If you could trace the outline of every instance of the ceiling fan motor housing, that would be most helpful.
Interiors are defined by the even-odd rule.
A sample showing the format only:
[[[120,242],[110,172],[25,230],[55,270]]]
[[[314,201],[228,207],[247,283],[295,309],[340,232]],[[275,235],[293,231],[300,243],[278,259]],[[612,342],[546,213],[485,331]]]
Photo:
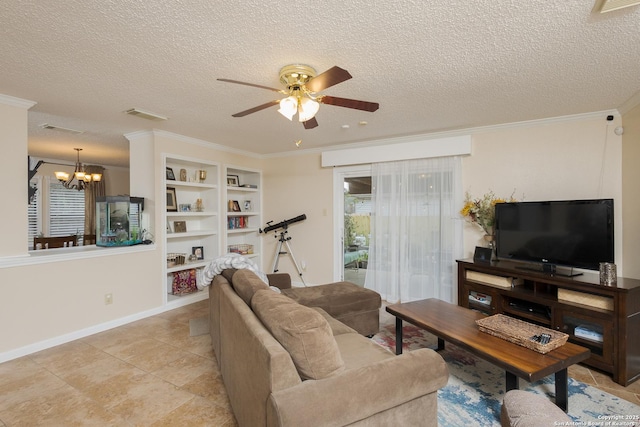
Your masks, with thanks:
[[[299,88],[317,75],[316,70],[309,65],[293,64],[282,67],[280,71],[280,81],[290,89],[295,88]]]

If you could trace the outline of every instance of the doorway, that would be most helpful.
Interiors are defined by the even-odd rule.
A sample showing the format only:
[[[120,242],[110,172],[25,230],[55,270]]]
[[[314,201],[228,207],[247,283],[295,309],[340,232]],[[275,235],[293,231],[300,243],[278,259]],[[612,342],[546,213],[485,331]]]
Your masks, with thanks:
[[[368,263],[368,253],[371,231],[370,227],[371,213],[371,195],[372,191],[370,166],[355,166],[347,168],[336,168],[334,175],[334,181],[335,219],[337,240],[334,253],[335,259],[334,279],[349,281],[364,287]]]

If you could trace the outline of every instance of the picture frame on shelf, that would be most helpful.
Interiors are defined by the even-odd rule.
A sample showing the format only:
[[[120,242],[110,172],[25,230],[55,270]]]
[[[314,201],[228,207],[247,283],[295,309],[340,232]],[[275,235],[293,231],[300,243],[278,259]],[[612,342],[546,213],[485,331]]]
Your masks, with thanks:
[[[247,212],[251,211],[252,205],[252,204],[251,200],[245,200],[244,203],[244,211]]]
[[[227,186],[235,187],[239,187],[239,176],[237,175],[227,175]]]
[[[170,167],[166,167],[166,179],[169,180],[176,180],[175,175],[172,168]]]
[[[240,205],[238,201],[236,200],[228,200],[228,212],[240,212]]]
[[[189,204],[179,204],[179,211],[182,212],[190,212],[191,210],[191,205]]]
[[[179,233],[186,232],[187,231],[186,222],[187,221],[174,221],[173,226],[174,224],[174,231],[175,233]]]
[[[167,201],[166,199],[167,212],[176,212],[178,211],[178,207],[175,188],[171,187],[167,187],[166,191],[166,195]]]
[[[193,247],[192,248],[192,254],[196,256],[197,260],[203,260],[204,258],[204,251],[203,246],[195,246]]]

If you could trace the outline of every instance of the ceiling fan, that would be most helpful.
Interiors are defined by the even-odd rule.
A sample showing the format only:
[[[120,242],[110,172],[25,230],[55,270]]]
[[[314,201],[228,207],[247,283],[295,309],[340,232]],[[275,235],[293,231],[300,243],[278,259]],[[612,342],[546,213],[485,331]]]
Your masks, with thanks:
[[[285,85],[287,89],[278,89],[256,84],[227,79],[216,79],[220,81],[245,85],[274,91],[287,96],[232,115],[234,117],[242,117],[276,105],[281,106],[277,111],[291,121],[297,112],[299,122],[303,123],[305,129],[311,129],[319,126],[315,116],[319,109],[319,104],[324,104],[337,106],[371,112],[376,111],[379,107],[378,103],[369,102],[325,95],[317,95],[318,92],[352,78],[349,72],[339,67],[335,66],[317,76],[315,69],[307,65],[294,64],[283,67],[280,71],[280,81]]]

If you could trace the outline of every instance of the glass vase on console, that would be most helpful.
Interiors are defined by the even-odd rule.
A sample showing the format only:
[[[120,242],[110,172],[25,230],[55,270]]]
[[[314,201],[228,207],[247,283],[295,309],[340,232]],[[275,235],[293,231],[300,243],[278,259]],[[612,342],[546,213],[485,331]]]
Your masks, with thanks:
[[[487,243],[487,247],[491,249],[491,260],[494,260],[496,257],[496,253],[495,236],[492,234],[485,234],[483,238]]]

